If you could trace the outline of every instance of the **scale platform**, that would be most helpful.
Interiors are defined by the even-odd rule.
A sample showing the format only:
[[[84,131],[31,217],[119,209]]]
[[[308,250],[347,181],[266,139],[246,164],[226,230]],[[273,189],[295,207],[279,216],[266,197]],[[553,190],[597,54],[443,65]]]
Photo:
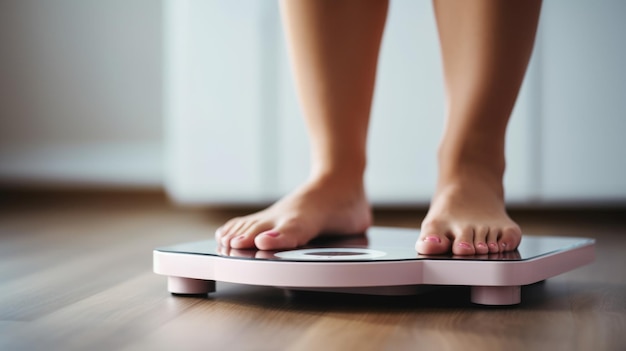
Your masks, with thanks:
[[[594,240],[585,238],[535,236],[525,235],[518,250],[511,252],[470,256],[439,255],[431,256],[417,254],[413,246],[419,235],[419,230],[398,228],[372,227],[362,236],[328,236],[319,238],[298,249],[277,251],[243,250],[225,248],[213,240],[185,243],[153,250],[154,272],[168,277],[168,291],[177,295],[194,295],[215,292],[215,281],[253,285],[272,286],[287,289],[385,295],[404,295],[417,294],[433,286],[471,286],[471,302],[486,305],[513,305],[521,302],[521,286],[532,284],[588,264],[594,260]]]

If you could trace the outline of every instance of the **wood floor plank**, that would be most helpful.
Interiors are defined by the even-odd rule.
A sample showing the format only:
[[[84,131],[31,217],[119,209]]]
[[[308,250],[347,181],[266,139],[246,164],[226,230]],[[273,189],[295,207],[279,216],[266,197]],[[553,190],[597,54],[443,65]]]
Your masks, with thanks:
[[[200,302],[196,299],[176,299],[165,292],[165,280],[150,273],[143,274],[68,305],[40,318],[23,324],[12,333],[12,343],[7,346],[12,350],[46,349],[59,350],[84,350],[91,349],[114,350],[150,332]]]
[[[90,296],[103,290],[118,282],[129,278],[147,270],[149,264],[136,260],[136,250],[120,248],[119,249],[105,250],[94,253],[83,252],[69,259],[47,267],[43,267],[38,272],[26,275],[3,284],[0,290],[3,296],[3,302],[0,306],[0,319],[5,320],[25,321],[32,320],[53,312],[58,309]]]
[[[284,295],[275,289],[238,286],[231,284],[218,284],[218,291],[209,299],[201,299],[198,304],[184,314],[169,322],[142,339],[128,346],[125,350],[170,350],[174,349],[197,350],[215,349],[260,350],[282,350],[291,340],[295,340],[319,316],[315,314],[300,313],[285,308]],[[256,296],[261,303],[246,303],[250,296]]]

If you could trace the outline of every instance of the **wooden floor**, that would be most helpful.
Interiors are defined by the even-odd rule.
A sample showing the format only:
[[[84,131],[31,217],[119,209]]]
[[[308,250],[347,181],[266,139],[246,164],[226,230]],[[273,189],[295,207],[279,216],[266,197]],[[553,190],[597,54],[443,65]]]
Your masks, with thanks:
[[[0,194],[0,350],[385,350],[626,350],[626,218],[624,210],[557,211],[553,210],[512,212],[526,233],[593,237],[597,239],[597,261],[593,264],[523,289],[521,306],[509,308],[487,308],[469,304],[468,288],[451,288],[413,297],[373,297],[326,294],[289,294],[275,288],[218,284],[217,292],[206,298],[179,298],[167,294],[165,278],[152,273],[152,251],[154,247],[210,237],[218,225],[231,216],[241,212],[174,208],[159,194]],[[418,227],[424,211],[377,211],[376,225]]]

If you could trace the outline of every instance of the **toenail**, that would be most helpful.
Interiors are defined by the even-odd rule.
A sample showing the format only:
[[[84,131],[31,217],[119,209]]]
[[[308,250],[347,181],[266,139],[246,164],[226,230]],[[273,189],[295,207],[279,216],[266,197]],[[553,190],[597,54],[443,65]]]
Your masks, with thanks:
[[[235,240],[239,241],[244,239],[246,237],[243,235],[236,237]]]
[[[431,236],[423,238],[423,241],[428,242],[433,242],[440,243],[441,241],[441,239],[437,237]]]
[[[489,246],[494,248],[498,246],[497,245],[496,243],[489,243]]]
[[[263,233],[264,235],[272,237],[276,237],[280,235],[280,233],[275,231],[271,231]]]
[[[502,248],[506,248],[507,247],[507,243],[501,243]]]
[[[463,242],[461,242],[457,245],[460,247],[469,249],[470,247],[471,249],[471,245],[467,243]]]
[[[486,244],[484,243],[479,243],[475,246],[482,248],[486,247]]]

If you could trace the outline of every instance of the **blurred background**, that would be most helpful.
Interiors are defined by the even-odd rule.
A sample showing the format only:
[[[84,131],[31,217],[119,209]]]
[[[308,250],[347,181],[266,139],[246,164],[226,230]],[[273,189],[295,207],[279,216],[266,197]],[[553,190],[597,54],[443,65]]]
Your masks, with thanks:
[[[177,0],[4,0],[0,2],[0,186],[5,189],[80,189],[165,191],[176,203],[190,205],[259,205],[271,202],[304,180],[308,171],[308,149],[306,135],[293,85],[277,5],[275,1]],[[506,176],[507,201],[513,207],[626,205],[626,21],[626,2],[618,0],[546,0],[531,64],[509,128],[507,143],[508,166]],[[372,201],[378,206],[426,206],[436,179],[435,154],[443,123],[443,90],[438,43],[430,1],[392,0],[381,53],[369,144],[367,184]]]

